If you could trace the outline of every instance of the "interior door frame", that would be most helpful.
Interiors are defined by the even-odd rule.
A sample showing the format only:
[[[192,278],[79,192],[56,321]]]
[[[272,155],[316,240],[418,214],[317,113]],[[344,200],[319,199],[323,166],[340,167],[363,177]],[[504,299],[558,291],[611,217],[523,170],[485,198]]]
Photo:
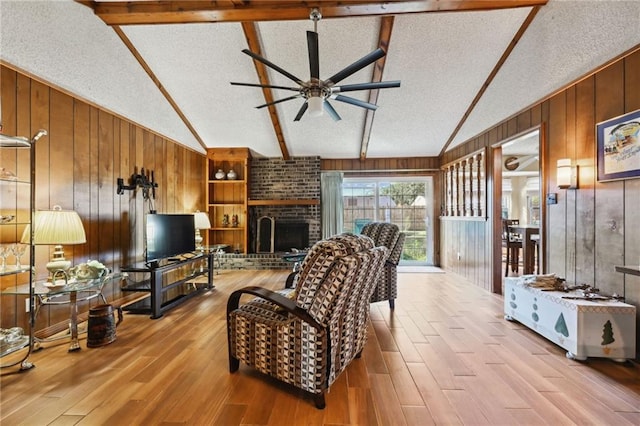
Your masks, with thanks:
[[[539,156],[540,196],[540,232],[539,251],[540,273],[545,274],[547,261],[546,257],[547,225],[547,206],[546,202],[547,194],[547,186],[546,149],[546,129],[544,123],[539,124],[496,143],[491,146],[492,169],[491,202],[491,234],[493,238],[492,247],[492,258],[493,262],[492,273],[492,293],[502,294],[503,281],[502,264],[502,220],[501,216],[502,200],[502,146],[507,143],[537,130],[539,145],[538,152]]]

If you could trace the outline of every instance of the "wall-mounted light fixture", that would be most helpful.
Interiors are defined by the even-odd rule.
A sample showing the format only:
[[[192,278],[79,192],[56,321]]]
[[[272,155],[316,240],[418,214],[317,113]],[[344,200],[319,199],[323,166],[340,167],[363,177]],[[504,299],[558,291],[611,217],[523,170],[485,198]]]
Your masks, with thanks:
[[[578,189],[578,165],[574,166],[571,159],[558,159],[557,162],[557,182],[558,188],[563,189]]]

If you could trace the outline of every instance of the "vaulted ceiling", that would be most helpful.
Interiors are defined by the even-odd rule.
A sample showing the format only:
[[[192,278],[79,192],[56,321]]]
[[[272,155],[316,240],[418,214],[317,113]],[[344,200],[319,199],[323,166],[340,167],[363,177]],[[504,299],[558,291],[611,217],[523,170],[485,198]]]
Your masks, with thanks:
[[[282,157],[318,155],[324,158],[364,158],[437,156],[519,111],[547,97],[640,44],[640,1],[598,0],[591,1],[545,0],[304,1],[234,0],[208,1],[0,1],[0,58],[2,62],[202,153],[209,147],[250,147],[255,156]],[[401,88],[348,92],[351,97],[380,106],[375,112],[346,103],[330,101],[342,120],[336,122],[327,114],[316,118],[307,113],[298,121],[293,121],[305,99],[299,98],[256,109],[260,105],[291,96],[292,91],[230,85],[230,81],[296,87],[286,76],[242,53],[247,48],[305,81],[310,77],[306,32],[315,30],[308,14],[315,5],[323,15],[318,24],[320,79],[326,79],[381,46],[387,56],[345,78],[340,84],[401,80]]]

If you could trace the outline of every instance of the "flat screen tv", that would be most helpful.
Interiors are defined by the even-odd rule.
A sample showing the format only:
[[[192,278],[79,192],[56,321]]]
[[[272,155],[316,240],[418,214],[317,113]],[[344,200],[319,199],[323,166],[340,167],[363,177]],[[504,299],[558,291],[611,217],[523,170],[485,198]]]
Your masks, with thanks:
[[[194,214],[146,214],[146,261],[149,262],[174,257],[184,253],[194,252],[195,248],[195,239]]]

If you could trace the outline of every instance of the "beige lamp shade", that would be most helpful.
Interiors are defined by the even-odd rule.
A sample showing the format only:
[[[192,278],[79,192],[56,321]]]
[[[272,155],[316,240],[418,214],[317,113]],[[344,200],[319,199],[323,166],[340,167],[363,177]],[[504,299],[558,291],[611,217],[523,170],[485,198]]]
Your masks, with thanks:
[[[53,272],[60,269],[65,270],[69,268],[71,263],[65,259],[62,245],[70,245],[86,243],[86,237],[83,225],[79,216],[75,211],[69,210],[64,210],[59,206],[54,206],[53,210],[36,210],[33,227],[33,239],[32,243],[35,245],[55,245],[53,256],[51,260],[47,265],[47,269]],[[28,225],[22,235],[21,242],[29,244],[31,237],[31,230]]]
[[[203,250],[202,242],[203,238],[200,233],[200,229],[207,229],[211,228],[211,224],[207,213],[198,211],[194,213],[195,240],[196,248],[200,250]]]
[[[207,213],[198,211],[194,213],[194,225],[195,229],[209,229],[211,228],[211,224]]]

